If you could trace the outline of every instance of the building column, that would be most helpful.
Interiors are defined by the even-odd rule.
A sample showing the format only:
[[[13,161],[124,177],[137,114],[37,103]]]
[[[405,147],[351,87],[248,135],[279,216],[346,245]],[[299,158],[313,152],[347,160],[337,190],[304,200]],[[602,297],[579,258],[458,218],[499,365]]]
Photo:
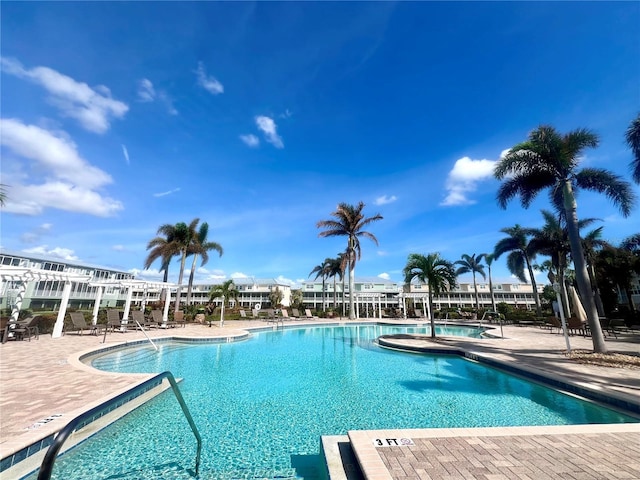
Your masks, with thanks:
[[[102,297],[104,290],[105,286],[98,286],[97,289],[95,301],[92,316],[92,324],[95,325],[97,324],[99,310]]]
[[[14,322],[18,320],[19,315],[27,288],[27,281],[21,281],[18,286],[16,297],[14,303],[12,307],[12,311],[10,321]]]
[[[52,334],[52,338],[61,338],[62,336],[64,324],[64,320],[68,303],[70,296],[72,284],[70,281],[65,281],[58,315],[53,330]]]
[[[163,314],[163,323],[167,324],[166,323],[168,320],[168,314],[170,302],[171,294],[170,290],[167,286],[167,300],[164,305]]]

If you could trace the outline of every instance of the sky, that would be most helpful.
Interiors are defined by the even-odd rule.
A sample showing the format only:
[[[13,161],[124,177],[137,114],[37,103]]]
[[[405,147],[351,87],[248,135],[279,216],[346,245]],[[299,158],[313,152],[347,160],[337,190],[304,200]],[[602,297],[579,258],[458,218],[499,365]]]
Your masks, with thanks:
[[[542,227],[541,209],[551,209],[545,192],[525,211],[516,198],[503,210],[494,200],[500,183],[491,175],[497,159],[541,124],[552,125],[562,133],[588,127],[600,136],[600,147],[586,150],[580,166],[608,169],[631,182],[631,154],[623,135],[640,107],[640,2],[49,2],[2,2],[0,23],[1,177],[7,196],[0,223],[1,247],[130,271],[139,279],[160,280],[159,261],[143,271],[148,245],[160,225],[198,220],[209,223],[209,238],[225,249],[197,270],[197,283],[240,277],[271,278],[296,285],[307,279],[315,266],[345,250],[345,238],[318,238],[317,221],[329,219],[338,204],[364,202],[366,216],[384,216],[367,228],[380,244],[364,238],[356,275],[401,281],[408,254],[437,252],[452,262],[467,254],[490,252],[510,226]],[[615,243],[640,230],[640,204],[627,219],[603,196],[583,191],[578,198],[578,216],[600,218],[604,238]],[[512,281],[504,255],[492,265],[493,279]],[[177,279],[178,261],[170,264],[170,279]]]

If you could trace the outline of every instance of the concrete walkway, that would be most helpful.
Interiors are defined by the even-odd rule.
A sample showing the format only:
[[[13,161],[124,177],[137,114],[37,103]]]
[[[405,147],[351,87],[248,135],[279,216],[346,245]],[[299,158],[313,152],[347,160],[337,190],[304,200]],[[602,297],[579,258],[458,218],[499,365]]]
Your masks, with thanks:
[[[4,458],[58,430],[76,415],[128,389],[152,376],[99,372],[76,361],[80,354],[104,346],[102,336],[78,335],[71,333],[52,340],[49,335],[42,335],[38,340],[9,342],[0,346],[0,458]],[[578,383],[640,404],[640,370],[621,369],[578,364],[562,355],[565,348],[563,336],[534,327],[504,326],[505,339],[444,339],[443,344],[475,352],[505,362],[512,362]],[[149,331],[151,337],[227,337],[246,335],[247,329],[274,325],[259,321],[228,321],[223,328],[189,324],[186,328]],[[640,336],[627,334],[606,340],[610,350],[623,353],[640,354]],[[115,345],[145,338],[141,331],[130,331],[125,333],[109,333],[106,337],[106,345]],[[572,348],[592,349],[590,338],[571,337]],[[618,463],[617,452],[611,452],[611,463]],[[617,438],[629,448],[629,439],[623,436]],[[445,478],[424,476],[411,474],[410,478]],[[394,470],[388,458],[386,473]],[[414,345],[425,341],[413,339],[407,342]],[[304,325],[302,321],[291,321],[286,324]],[[636,477],[606,477],[611,478],[640,478],[640,474]],[[501,478],[487,476],[474,478]],[[453,476],[447,478],[473,478]],[[322,322],[312,321],[315,326]]]

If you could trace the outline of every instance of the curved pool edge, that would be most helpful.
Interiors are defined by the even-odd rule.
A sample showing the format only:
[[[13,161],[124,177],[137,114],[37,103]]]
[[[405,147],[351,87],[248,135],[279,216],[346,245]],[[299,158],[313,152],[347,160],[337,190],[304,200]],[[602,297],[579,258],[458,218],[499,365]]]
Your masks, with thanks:
[[[636,398],[623,392],[608,391],[604,392],[596,385],[571,380],[564,376],[558,375],[530,366],[512,364],[491,357],[485,354],[467,349],[458,345],[451,345],[441,344],[435,345],[426,343],[431,341],[430,337],[410,334],[396,334],[392,335],[383,335],[377,338],[378,345],[383,348],[411,353],[424,354],[437,354],[456,355],[474,361],[517,375],[571,395],[575,395],[617,410],[634,417],[640,422],[640,401]],[[444,340],[448,337],[437,337]]]

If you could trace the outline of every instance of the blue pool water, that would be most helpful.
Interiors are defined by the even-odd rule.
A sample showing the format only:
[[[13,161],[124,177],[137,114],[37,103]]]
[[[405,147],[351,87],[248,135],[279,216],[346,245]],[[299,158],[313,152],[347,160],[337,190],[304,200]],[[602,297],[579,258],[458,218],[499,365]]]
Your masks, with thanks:
[[[417,355],[384,350],[371,342],[381,334],[408,333],[416,329],[374,326],[340,326],[307,328],[262,332],[243,342],[219,344],[188,345],[176,343],[159,344],[159,353],[148,347],[114,351],[94,359],[91,363],[98,369],[122,372],[158,372],[169,370],[177,377],[185,378],[180,388],[204,440],[200,479],[213,479],[313,477],[318,473],[305,468],[316,465],[321,435],[345,434],[349,430],[368,429],[542,425],[633,422],[638,420],[455,356]],[[166,392],[61,457],[56,462],[54,478],[187,479],[194,464],[195,440],[172,392]]]

